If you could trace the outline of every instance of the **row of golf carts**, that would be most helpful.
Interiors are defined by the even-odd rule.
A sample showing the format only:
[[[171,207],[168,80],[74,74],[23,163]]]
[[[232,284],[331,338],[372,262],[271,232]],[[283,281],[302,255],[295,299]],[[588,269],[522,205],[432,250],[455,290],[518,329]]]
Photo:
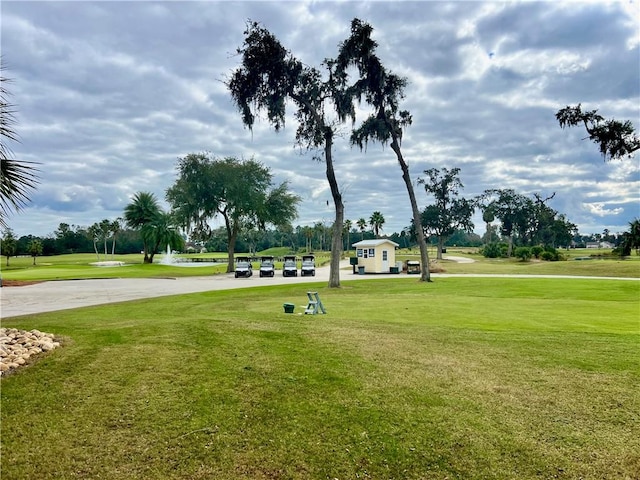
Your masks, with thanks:
[[[253,274],[251,258],[239,255],[236,259],[235,278],[244,277],[251,277]],[[260,265],[259,274],[260,277],[275,277],[275,260],[273,256],[262,256]],[[297,269],[298,259],[294,254],[289,256],[284,256],[282,275],[285,277],[298,275],[298,267]],[[301,276],[315,276],[315,259],[314,255],[303,255],[300,273]]]

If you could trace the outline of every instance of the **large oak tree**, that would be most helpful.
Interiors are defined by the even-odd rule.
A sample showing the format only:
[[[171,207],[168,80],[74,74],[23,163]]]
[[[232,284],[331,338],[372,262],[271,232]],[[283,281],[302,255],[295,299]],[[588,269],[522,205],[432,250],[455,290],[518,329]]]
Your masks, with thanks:
[[[211,234],[210,222],[216,217],[222,217],[227,234],[228,248],[228,272],[232,272],[234,268],[235,245],[239,235],[243,232],[257,229],[262,230],[268,225],[288,227],[297,215],[297,208],[300,198],[289,192],[286,182],[274,187],[272,174],[269,168],[254,160],[239,160],[233,157],[219,158],[211,158],[208,154],[199,153],[188,155],[180,160],[178,165],[179,175],[174,184],[167,190],[166,198],[172,207],[172,213],[177,222],[188,231],[192,238],[204,241],[208,240]]]

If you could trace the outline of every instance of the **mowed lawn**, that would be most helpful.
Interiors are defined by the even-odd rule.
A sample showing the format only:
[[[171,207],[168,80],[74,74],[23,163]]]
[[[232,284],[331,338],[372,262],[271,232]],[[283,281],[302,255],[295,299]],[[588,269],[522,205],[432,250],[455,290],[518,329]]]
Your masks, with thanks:
[[[638,479],[640,474],[640,281],[629,280],[445,278],[423,285],[414,278],[344,281],[341,289],[328,289],[325,284],[289,285],[185,295],[6,319],[2,326],[41,330],[65,337],[65,345],[1,381],[2,478],[211,479]],[[327,315],[301,315],[309,287],[317,289],[327,309]],[[295,314],[283,314],[285,301],[296,304]]]

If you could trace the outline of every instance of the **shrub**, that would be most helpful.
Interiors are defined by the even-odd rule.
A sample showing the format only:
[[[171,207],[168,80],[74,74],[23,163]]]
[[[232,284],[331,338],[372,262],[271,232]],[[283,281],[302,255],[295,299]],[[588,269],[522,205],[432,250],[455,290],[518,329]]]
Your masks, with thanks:
[[[496,258],[501,256],[501,250],[500,246],[496,243],[490,243],[485,246],[482,250],[482,255],[486,258]]]
[[[531,247],[530,251],[533,256],[537,259],[540,258],[540,254],[545,250],[540,245],[536,245],[536,246]]]
[[[547,261],[558,261],[563,260],[566,258],[554,248],[549,246],[547,246],[541,254],[541,259]]]
[[[555,255],[551,252],[547,251],[543,251],[540,256],[541,259],[545,261],[555,261],[556,259]]]
[[[524,247],[520,247],[516,248],[515,253],[515,257],[519,258],[523,261],[528,261],[531,257],[531,251],[529,247],[523,246]]]

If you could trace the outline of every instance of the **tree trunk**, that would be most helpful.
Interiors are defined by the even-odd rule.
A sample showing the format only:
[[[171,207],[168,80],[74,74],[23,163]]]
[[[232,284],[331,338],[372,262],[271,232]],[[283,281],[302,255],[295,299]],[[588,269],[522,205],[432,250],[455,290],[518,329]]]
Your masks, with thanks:
[[[340,287],[340,262],[342,251],[342,237],[344,214],[344,207],[334,171],[332,157],[332,139],[333,133],[330,127],[325,127],[325,151],[326,173],[335,206],[335,220],[333,226],[331,248],[330,275],[328,287],[332,288],[336,288]]]
[[[442,251],[444,247],[444,237],[442,236],[438,236],[438,240],[437,257],[438,260],[442,260]]]
[[[231,273],[235,271],[234,261],[235,249],[235,244],[237,239],[238,233],[237,228],[231,226],[230,221],[226,215],[224,215],[225,221],[225,225],[227,230],[228,248],[228,258],[227,273]]]
[[[421,274],[420,281],[431,282],[429,267],[429,260],[426,242],[421,224],[421,216],[419,212],[415,195],[411,181],[408,166],[404,160],[397,140],[397,136],[394,133],[393,138],[391,143],[391,147],[396,154],[399,163],[403,173],[403,177],[409,196],[412,209],[415,232],[420,250],[421,258]]]

